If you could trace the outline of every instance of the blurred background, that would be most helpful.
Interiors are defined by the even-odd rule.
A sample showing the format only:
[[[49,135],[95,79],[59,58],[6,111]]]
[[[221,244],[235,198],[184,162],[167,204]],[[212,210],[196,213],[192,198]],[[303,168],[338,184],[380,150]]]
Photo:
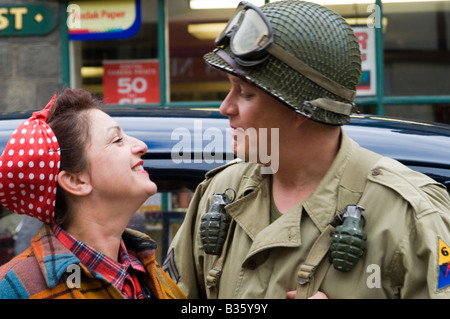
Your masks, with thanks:
[[[2,0],[0,9],[0,111],[32,109],[45,105],[55,90],[65,87],[82,87],[104,98],[107,103],[156,106],[218,107],[229,89],[228,83],[220,73],[206,66],[201,56],[213,48],[213,41],[233,13],[239,1],[229,0],[144,0],[88,1],[28,0],[18,1]],[[389,0],[333,1],[319,0],[313,1],[324,5],[344,16],[355,29],[363,52],[363,73],[357,99],[361,112],[382,115],[388,115],[450,123],[450,1],[413,1]],[[261,5],[269,0],[258,0],[254,4]]]

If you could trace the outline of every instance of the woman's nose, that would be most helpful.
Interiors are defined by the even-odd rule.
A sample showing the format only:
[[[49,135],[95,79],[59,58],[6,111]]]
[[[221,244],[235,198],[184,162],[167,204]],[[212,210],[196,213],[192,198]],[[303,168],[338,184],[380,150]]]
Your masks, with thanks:
[[[132,152],[141,156],[145,154],[147,154],[146,153],[148,149],[147,145],[142,141],[136,138],[132,137],[130,137],[132,144]]]

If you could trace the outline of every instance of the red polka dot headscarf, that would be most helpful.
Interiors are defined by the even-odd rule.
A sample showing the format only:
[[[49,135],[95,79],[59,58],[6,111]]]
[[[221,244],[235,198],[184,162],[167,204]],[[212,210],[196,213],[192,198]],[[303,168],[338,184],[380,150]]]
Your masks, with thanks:
[[[54,218],[57,183],[57,176],[60,164],[60,150],[56,136],[46,121],[52,104],[57,96],[54,96],[43,110],[35,112],[14,131],[10,138],[0,159],[0,203],[8,209],[19,214],[26,214],[49,224],[53,223]]]

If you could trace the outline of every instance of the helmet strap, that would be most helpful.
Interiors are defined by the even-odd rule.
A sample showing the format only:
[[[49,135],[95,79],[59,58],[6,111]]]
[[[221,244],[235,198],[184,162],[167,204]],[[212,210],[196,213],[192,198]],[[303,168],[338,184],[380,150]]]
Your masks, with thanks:
[[[266,49],[269,53],[295,70],[303,75],[307,78],[323,88],[336,95],[348,101],[353,101],[356,95],[356,92],[345,87],[340,84],[335,82],[309,66],[299,59],[278,45],[272,42]]]

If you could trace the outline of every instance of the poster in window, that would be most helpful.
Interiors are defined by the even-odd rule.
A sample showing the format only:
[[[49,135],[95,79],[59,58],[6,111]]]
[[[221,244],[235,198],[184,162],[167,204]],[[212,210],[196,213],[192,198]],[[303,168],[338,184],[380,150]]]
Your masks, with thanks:
[[[376,61],[375,38],[375,29],[368,27],[354,27],[353,29],[360,45],[362,65],[362,71],[359,83],[357,87],[357,96],[372,96],[376,95]]]
[[[103,77],[103,86],[104,102],[107,104],[143,104],[160,103],[159,64],[158,60],[114,60],[112,61],[103,61],[103,66],[104,70]]]

